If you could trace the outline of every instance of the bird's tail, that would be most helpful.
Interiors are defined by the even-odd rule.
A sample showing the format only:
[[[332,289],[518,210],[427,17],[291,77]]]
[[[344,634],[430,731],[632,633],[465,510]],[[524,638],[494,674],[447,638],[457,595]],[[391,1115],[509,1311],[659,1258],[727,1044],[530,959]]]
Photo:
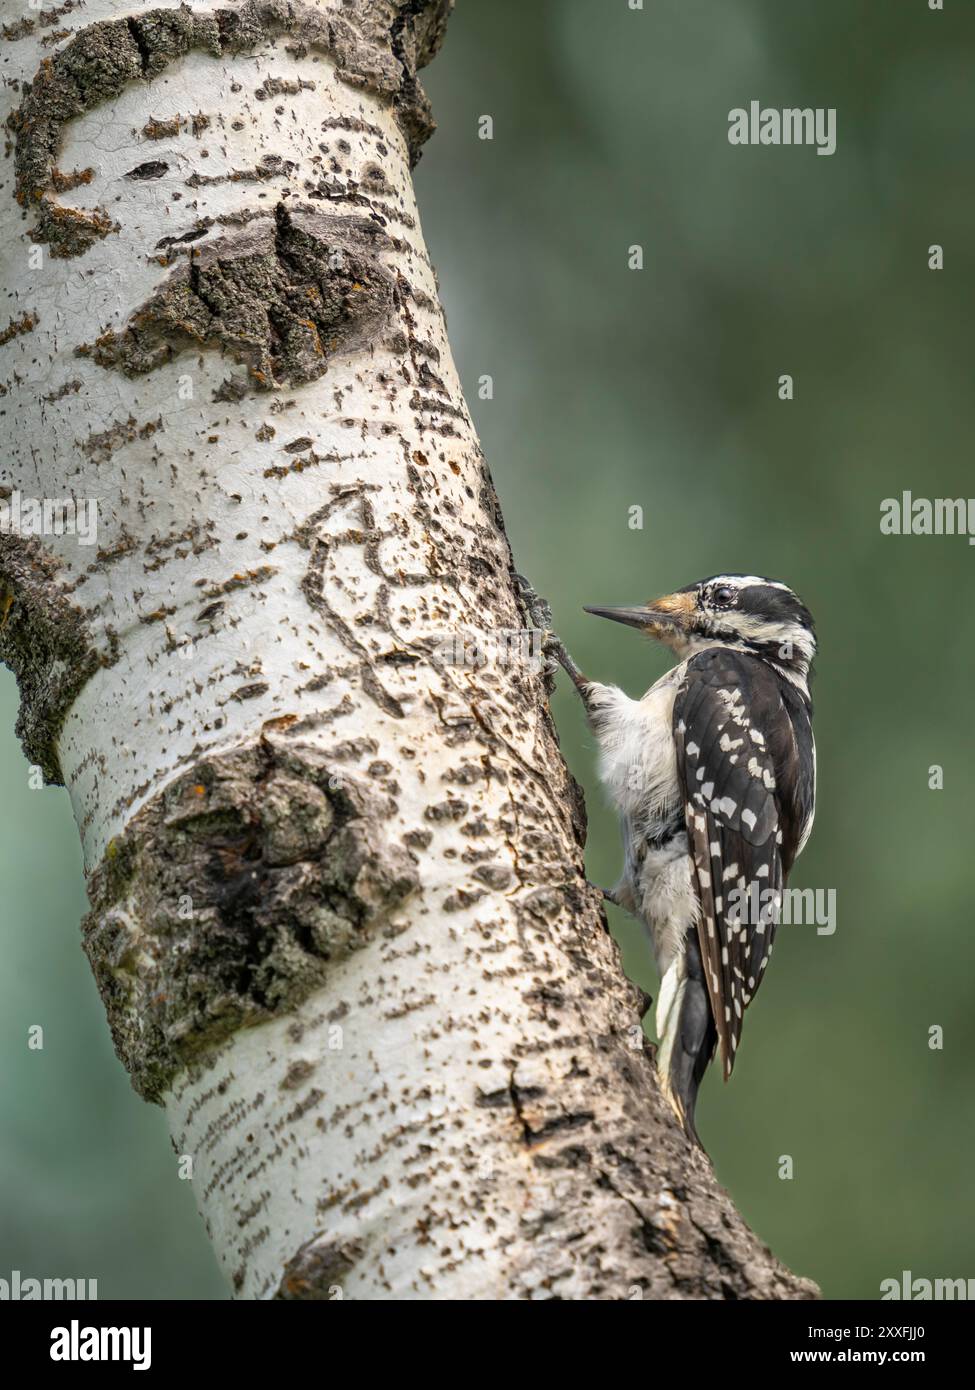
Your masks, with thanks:
[[[686,934],[683,952],[679,952],[665,973],[661,985],[656,1014],[656,1024],[659,1040],[657,1067],[663,1091],[688,1135],[699,1147],[703,1148],[694,1123],[695,1106],[700,1083],[715,1051],[718,1039],[704,977],[696,930]]]

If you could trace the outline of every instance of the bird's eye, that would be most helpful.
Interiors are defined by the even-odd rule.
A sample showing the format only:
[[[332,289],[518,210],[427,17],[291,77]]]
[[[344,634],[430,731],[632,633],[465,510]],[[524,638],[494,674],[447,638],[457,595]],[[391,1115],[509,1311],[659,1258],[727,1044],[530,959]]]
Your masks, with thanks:
[[[735,590],[728,586],[721,586],[716,589],[712,596],[712,601],[715,605],[722,606],[728,606],[733,602],[735,595]]]

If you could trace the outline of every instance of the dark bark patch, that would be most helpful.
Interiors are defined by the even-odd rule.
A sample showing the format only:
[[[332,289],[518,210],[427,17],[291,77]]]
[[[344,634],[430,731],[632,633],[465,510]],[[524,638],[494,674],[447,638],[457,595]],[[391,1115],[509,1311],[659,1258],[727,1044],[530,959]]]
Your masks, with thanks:
[[[131,180],[153,180],[163,177],[169,169],[168,163],[161,161],[148,161],[137,166],[128,172],[125,177]]]
[[[43,47],[51,47],[55,46],[63,40],[70,37],[72,31],[68,29],[60,29],[46,35],[42,36],[41,41]]]
[[[286,1075],[280,1083],[280,1089],[285,1090],[291,1090],[298,1089],[315,1072],[315,1064],[307,1059],[297,1059],[289,1065]]]
[[[229,698],[240,703],[254,698],[257,698],[266,693],[270,686],[265,682],[254,682],[245,685],[232,692]]]
[[[43,198],[39,205],[37,218],[28,235],[32,241],[49,245],[52,258],[64,259],[83,254],[97,242],[119,231],[119,227],[103,209],[84,211],[62,205],[49,198]]]
[[[108,429],[90,434],[85,440],[78,442],[78,446],[83,454],[97,464],[106,463],[115,452],[138,439],[146,440],[164,428],[162,416],[141,425],[130,415],[126,420],[114,422]]]
[[[63,782],[56,745],[64,719],[84,685],[99,667],[115,661],[114,646],[100,653],[81,610],[72,602],[60,578],[61,562],[46,550],[37,537],[25,537],[0,531],[0,659],[14,671],[20,691],[20,711],[16,727],[29,761],[41,768],[46,781],[60,786]]]
[[[205,217],[197,226],[182,234],[165,237],[156,242],[155,251],[165,251],[170,250],[175,246],[185,245],[201,239],[207,234],[213,224],[211,219]]]
[[[247,373],[226,383],[219,394],[224,398],[314,381],[326,373],[331,356],[364,347],[383,330],[395,302],[393,279],[379,263],[379,253],[389,245],[384,233],[369,220],[330,216],[279,204],[273,214],[240,231],[190,250],[186,264],[173,271],[151,298],[133,313],[122,331],[110,330],[75,352],[131,377],[148,374],[188,350],[220,350],[245,367]]]
[[[54,403],[63,399],[70,394],[77,394],[81,389],[83,384],[80,379],[75,378],[67,381],[58,388],[42,397],[43,401],[50,403]]]
[[[145,138],[155,141],[178,136],[181,126],[181,121],[179,116],[162,120],[151,118],[143,128],[142,133]]]
[[[317,85],[313,82],[302,79],[295,79],[273,78],[268,76],[260,86],[255,89],[255,96],[257,100],[264,101],[283,95],[297,95],[304,91],[314,91]]]
[[[277,573],[276,567],[268,566],[261,566],[252,570],[236,573],[228,579],[205,587],[202,592],[204,597],[212,599],[268,581]]]
[[[365,1252],[363,1243],[354,1239],[341,1242],[319,1234],[300,1248],[285,1267],[280,1284],[272,1298],[283,1301],[332,1301],[340,1298],[344,1280]]]
[[[207,175],[196,172],[186,180],[186,186],[195,189],[205,187],[211,187],[228,183],[261,183],[276,178],[290,179],[298,167],[294,162],[285,160],[280,156],[269,154],[253,167],[242,169],[235,169],[227,173],[215,175]]]
[[[92,908],[84,923],[84,942],[108,1015],[117,1051],[140,1094],[158,1102],[178,1071],[194,1065],[240,1028],[289,1012],[327,981],[330,966],[367,942],[392,910],[418,886],[417,870],[406,850],[386,840],[385,827],[395,809],[389,799],[339,773],[317,749],[262,741],[260,745],[207,759],[181,775],[135,816],[123,836],[112,842],[88,889]]]
[[[38,320],[35,314],[25,312],[18,320],[11,320],[6,329],[0,331],[0,347],[16,338],[32,331],[36,328]]]
[[[0,37],[8,41],[17,41],[34,33],[36,27],[43,29],[53,26],[64,16],[84,5],[85,0],[65,0],[61,5],[41,9],[35,22],[34,18],[22,18],[9,25],[0,25]],[[49,42],[46,37],[42,42]]]
[[[52,185],[55,191],[59,193],[69,191],[81,186],[85,186],[91,183],[95,175],[95,170],[91,166],[84,169],[65,172],[55,167],[52,171]]]
[[[9,42],[15,42],[32,34],[36,24],[32,18],[21,18],[10,24],[0,25],[0,38]]]

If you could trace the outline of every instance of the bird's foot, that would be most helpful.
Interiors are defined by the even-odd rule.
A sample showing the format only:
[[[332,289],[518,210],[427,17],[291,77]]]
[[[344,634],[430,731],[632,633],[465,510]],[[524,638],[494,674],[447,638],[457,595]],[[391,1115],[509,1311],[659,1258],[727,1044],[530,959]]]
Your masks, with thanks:
[[[556,671],[560,665],[566,672],[582,695],[590,682],[573,660],[553,627],[553,617],[550,603],[540,596],[524,576],[514,573],[520,601],[526,617],[541,635],[542,671],[547,692],[551,694],[554,689]]]
[[[588,679],[570,656],[561,640],[555,632],[547,632],[543,638],[543,650],[555,666],[561,666],[585,700],[585,692],[590,683]]]
[[[551,607],[547,600],[541,597],[525,577],[513,571],[519,599],[523,612],[534,634],[540,634],[541,672],[547,695],[553,694],[559,661],[551,646],[554,635],[552,630],[553,618]]]
[[[604,902],[609,902],[617,906],[621,906],[618,898],[614,890],[605,888],[600,885],[593,883],[587,879],[586,884],[599,895]],[[602,915],[602,920],[607,933],[609,930],[609,924],[605,912]]]
[[[601,895],[604,900],[609,902],[616,906],[621,907],[622,905],[616,891],[591,882],[587,880],[592,888]]]

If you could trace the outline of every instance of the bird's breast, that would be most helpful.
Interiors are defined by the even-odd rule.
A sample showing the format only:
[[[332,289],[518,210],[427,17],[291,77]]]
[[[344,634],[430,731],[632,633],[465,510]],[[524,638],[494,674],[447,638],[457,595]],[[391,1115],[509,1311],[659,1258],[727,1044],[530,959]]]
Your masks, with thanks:
[[[679,667],[654,685],[638,702],[622,695],[612,708],[605,711],[597,733],[600,749],[599,773],[608,796],[619,813],[648,830],[657,822],[669,820],[680,798],[672,723],[674,701],[679,679],[674,678]]]

